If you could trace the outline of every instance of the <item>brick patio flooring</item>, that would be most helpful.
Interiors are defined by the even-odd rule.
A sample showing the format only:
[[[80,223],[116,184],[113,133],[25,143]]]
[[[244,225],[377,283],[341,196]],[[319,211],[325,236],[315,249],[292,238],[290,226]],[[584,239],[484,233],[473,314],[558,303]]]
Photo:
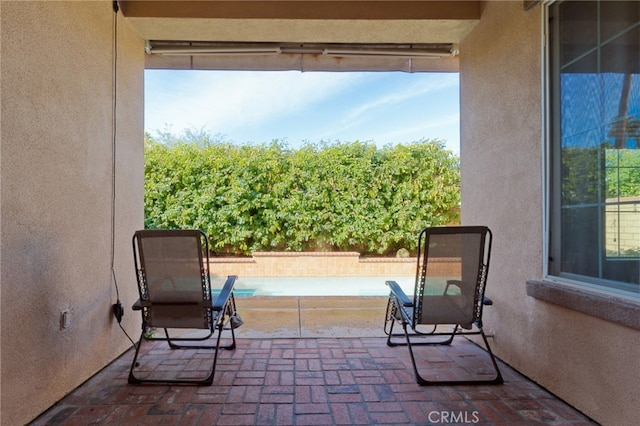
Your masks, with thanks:
[[[370,424],[418,425],[437,424],[526,425],[534,424],[577,425],[596,424],[582,414],[505,365],[500,364],[506,384],[494,386],[445,386],[421,387],[416,384],[406,347],[387,347],[384,336],[377,337],[307,338],[239,338],[236,350],[221,352],[213,386],[129,385],[126,378],[134,352],[130,350],[36,419],[32,424],[78,425],[99,424],[126,425],[347,425]],[[419,362],[426,367],[425,374],[440,376],[459,374],[461,362],[466,372],[485,375],[488,360],[484,351],[464,338],[458,338],[450,347],[422,347],[418,349]],[[191,375],[210,354],[201,350],[168,350],[162,342],[142,346],[149,349],[141,363],[143,369]]]

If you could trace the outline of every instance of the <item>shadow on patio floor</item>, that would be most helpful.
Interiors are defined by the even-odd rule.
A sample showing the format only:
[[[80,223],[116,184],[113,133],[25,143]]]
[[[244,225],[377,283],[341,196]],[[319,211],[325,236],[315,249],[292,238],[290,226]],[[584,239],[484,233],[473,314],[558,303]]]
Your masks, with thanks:
[[[34,421],[34,425],[136,424],[195,425],[328,425],[384,424],[407,425],[450,424],[518,425],[542,424],[565,425],[585,425],[596,424],[582,414],[504,364],[500,365],[506,384],[495,386],[445,386],[421,387],[416,384],[406,347],[387,348],[382,326],[385,298],[376,298],[357,304],[367,311],[371,303],[370,315],[349,314],[346,306],[342,315],[325,310],[337,309],[335,300],[268,300],[260,306],[250,307],[258,301],[237,300],[245,323],[238,331],[238,346],[234,351],[221,351],[213,386],[127,385],[127,377],[134,351],[128,351]],[[420,365],[425,365],[425,375],[445,376],[465,373],[484,374],[489,361],[484,351],[464,338],[457,338],[450,347],[421,347],[416,350]],[[141,366],[153,372],[193,375],[211,354],[201,350],[171,351],[162,343],[147,344]],[[289,327],[274,331],[276,337],[260,338],[269,330],[271,318],[290,317]],[[339,329],[330,327],[326,322],[350,325]],[[260,325],[250,329],[248,324]]]

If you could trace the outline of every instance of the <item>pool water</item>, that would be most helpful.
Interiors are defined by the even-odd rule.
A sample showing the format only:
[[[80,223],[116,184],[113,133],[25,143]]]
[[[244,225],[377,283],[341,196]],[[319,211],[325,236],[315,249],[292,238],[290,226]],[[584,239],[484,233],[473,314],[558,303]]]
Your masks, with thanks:
[[[234,295],[238,297],[261,296],[388,296],[389,290],[384,281],[395,280],[408,294],[412,296],[415,277],[239,277],[234,287]],[[214,289],[221,288],[224,282],[224,277],[214,277],[211,284]]]

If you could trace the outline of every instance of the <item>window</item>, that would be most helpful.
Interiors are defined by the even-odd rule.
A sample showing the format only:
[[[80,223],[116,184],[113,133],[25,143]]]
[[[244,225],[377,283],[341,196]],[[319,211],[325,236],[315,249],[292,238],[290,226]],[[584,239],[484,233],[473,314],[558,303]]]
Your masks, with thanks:
[[[550,117],[549,241],[549,271],[551,275],[640,293],[640,1],[564,1],[552,3],[548,8]]]

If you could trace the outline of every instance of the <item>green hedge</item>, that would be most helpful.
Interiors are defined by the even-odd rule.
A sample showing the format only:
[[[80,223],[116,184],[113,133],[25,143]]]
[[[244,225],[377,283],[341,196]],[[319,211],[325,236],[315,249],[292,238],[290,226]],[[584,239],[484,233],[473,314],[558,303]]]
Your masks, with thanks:
[[[388,146],[380,149],[368,142],[306,144],[299,149],[291,149],[280,141],[262,145],[236,145],[229,143],[178,143],[169,145],[157,142],[147,135],[145,143],[145,227],[150,228],[200,228],[209,235],[213,253],[245,255],[257,251],[357,251],[365,255],[395,255],[399,249],[415,250],[417,232],[425,226],[459,222],[460,185],[459,160],[439,141],[422,141],[406,145]]]

